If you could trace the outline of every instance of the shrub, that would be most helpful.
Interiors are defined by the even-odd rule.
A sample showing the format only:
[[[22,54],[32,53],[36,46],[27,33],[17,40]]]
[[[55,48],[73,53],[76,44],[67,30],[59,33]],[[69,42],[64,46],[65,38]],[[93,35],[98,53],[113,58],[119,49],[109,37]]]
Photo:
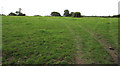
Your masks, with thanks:
[[[16,16],[16,14],[12,12],[9,14],[7,15],[9,16]]]
[[[72,17],[81,17],[81,13],[79,12],[74,12],[73,14],[72,12]]]
[[[25,16],[25,14],[21,13],[19,13],[18,16]]]
[[[69,11],[70,10],[64,10],[64,16],[66,17],[70,16]]]
[[[70,15],[71,17],[74,12],[71,12]]]
[[[119,17],[120,19],[120,14],[116,15],[113,15],[113,17]]]
[[[51,16],[61,16],[60,13],[56,12],[51,12]]]

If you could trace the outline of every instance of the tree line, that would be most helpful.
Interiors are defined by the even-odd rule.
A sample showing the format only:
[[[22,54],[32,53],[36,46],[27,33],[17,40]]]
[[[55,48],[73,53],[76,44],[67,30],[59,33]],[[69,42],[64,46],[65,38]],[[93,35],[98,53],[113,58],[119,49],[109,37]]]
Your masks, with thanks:
[[[79,12],[73,12],[69,13],[69,10],[64,10],[64,12],[63,16],[66,17],[81,17],[81,13]],[[14,13],[14,12],[9,13],[8,16],[26,16],[26,14],[24,14],[20,11],[23,9],[19,8],[19,10]],[[58,12],[53,11],[55,12],[51,12],[50,16],[60,16],[62,15]],[[0,15],[4,16],[6,15],[2,14]],[[36,16],[41,16],[39,15],[33,15]]]
[[[81,16],[81,13],[79,12],[69,12],[69,10],[64,10],[63,16],[66,17],[106,17],[104,18],[108,17],[112,17],[110,18],[116,17],[120,18],[120,14],[111,16]],[[19,7],[18,11],[14,12],[11,12],[7,15],[10,16],[25,16],[27,15],[21,12],[22,9],[20,8]],[[60,16],[62,15],[58,12],[54,11],[55,12],[51,12],[50,16]],[[7,16],[4,14],[0,14],[0,16]],[[39,15],[33,15],[36,16],[41,16]]]
[[[81,13],[79,12],[73,12],[69,13],[69,10],[64,10],[64,12],[63,16],[66,17],[81,17]],[[51,12],[51,16],[61,16],[59,12]]]
[[[64,12],[63,16],[66,17],[81,17],[81,13],[79,12],[73,12],[69,13],[69,10],[64,10]],[[24,14],[20,11],[23,9],[19,8],[19,10],[14,13],[14,12],[9,13],[8,16],[26,16],[26,14]],[[50,16],[60,16],[62,15],[58,12],[54,12],[56,11],[52,12],[51,12]],[[36,16],[41,16],[39,15],[33,15]],[[6,16],[2,14],[0,14],[3,16]]]

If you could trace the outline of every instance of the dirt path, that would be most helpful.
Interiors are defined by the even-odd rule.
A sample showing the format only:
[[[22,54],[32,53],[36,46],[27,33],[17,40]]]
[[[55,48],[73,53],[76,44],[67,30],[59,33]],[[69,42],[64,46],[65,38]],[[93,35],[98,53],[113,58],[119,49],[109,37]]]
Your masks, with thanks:
[[[76,43],[75,42],[76,48],[75,61],[76,63],[74,64],[84,64],[85,63],[85,59],[82,59],[81,57],[82,55],[80,47],[81,49],[81,40],[79,35],[77,34],[76,33],[73,29],[74,28],[71,28],[68,24],[64,23],[65,25],[74,37],[74,40]]]
[[[113,60],[113,62],[118,63],[118,55],[117,50],[113,49],[110,43],[108,43],[108,41],[99,34],[97,33],[91,32],[88,30],[79,25],[79,27],[83,29],[91,35],[94,39],[100,43],[109,54],[112,58]]]

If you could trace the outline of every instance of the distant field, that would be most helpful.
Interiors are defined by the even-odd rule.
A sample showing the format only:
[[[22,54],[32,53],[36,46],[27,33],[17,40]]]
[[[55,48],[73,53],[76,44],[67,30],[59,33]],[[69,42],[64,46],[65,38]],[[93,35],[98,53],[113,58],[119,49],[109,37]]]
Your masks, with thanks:
[[[112,64],[116,63],[117,59],[116,61],[117,54],[116,53],[118,45],[118,18],[110,18],[90,17],[75,18],[69,17],[39,17],[27,16],[23,17],[19,16],[4,16],[3,19],[2,26],[3,24],[2,30],[3,28],[2,35],[2,47],[3,53],[2,51],[3,57],[3,61],[2,59],[3,64],[50,64]]]

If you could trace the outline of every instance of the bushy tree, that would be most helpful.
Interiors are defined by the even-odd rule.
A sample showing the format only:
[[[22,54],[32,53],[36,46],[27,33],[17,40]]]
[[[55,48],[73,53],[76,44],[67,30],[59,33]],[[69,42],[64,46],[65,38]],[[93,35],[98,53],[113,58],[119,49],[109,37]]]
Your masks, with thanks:
[[[113,17],[119,17],[120,19],[120,14],[116,15],[113,15]]]
[[[70,16],[69,11],[70,10],[64,10],[64,14],[62,14],[66,17]]]
[[[7,15],[9,16],[16,16],[16,14],[12,12],[9,14]]]
[[[51,16],[61,16],[60,13],[56,12],[51,12]]]
[[[19,15],[19,11],[14,12],[17,14],[15,15]]]
[[[21,13],[20,12],[18,16],[25,16],[25,14]]]
[[[81,13],[79,12],[74,12],[72,15],[72,17],[81,17]]]
[[[24,14],[20,11],[23,9],[19,8],[19,11],[14,12],[16,13],[11,12],[9,15],[10,16],[26,16],[26,14]]]
[[[72,16],[74,12],[72,12],[71,11],[70,16]]]

